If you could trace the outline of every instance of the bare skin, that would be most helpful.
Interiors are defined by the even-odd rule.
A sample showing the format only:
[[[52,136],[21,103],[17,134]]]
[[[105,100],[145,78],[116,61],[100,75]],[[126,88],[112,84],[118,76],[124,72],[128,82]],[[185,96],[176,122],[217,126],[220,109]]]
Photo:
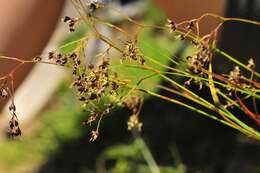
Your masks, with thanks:
[[[0,55],[10,56],[14,57],[18,57],[22,59],[28,60],[40,54],[47,43],[54,29],[59,18],[65,2],[65,0],[32,0],[20,1],[0,0],[0,19],[1,23],[0,28]],[[0,60],[0,76],[7,74],[13,67],[15,62]],[[17,87],[22,81],[31,68],[31,66],[23,68],[17,72],[15,80],[15,87]],[[0,107],[4,104],[0,104]]]

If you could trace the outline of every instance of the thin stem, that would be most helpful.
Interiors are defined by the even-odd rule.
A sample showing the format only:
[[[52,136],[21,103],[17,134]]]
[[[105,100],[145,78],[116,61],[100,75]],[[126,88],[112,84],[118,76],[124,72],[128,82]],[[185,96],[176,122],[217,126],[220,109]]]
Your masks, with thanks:
[[[252,72],[252,69],[251,69],[247,66],[239,61],[235,58],[234,58],[228,54],[224,52],[217,48],[216,48],[212,50],[218,53],[224,57],[228,59],[238,65],[251,72]],[[260,74],[255,71],[253,73],[258,77],[260,78]]]

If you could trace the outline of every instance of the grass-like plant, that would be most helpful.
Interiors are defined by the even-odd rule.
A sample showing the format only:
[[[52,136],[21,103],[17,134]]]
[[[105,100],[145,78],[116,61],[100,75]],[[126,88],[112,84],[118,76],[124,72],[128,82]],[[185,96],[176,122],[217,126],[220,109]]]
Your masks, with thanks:
[[[217,40],[219,31],[225,22],[237,22],[260,26],[259,22],[245,19],[235,18],[226,18],[211,13],[207,13],[197,18],[177,23],[169,19],[165,21],[165,25],[147,24],[140,22],[129,17],[117,9],[112,9],[119,14],[125,21],[128,25],[135,29],[131,32],[123,26],[116,25],[105,20],[96,13],[102,8],[114,8],[104,3],[96,2],[91,2],[87,4],[80,0],[71,0],[78,13],[78,17],[71,17],[67,16],[62,19],[68,26],[70,32],[75,32],[80,25],[88,26],[88,31],[82,38],[70,42],[56,49],[51,51],[46,55],[35,56],[32,60],[26,61],[21,58],[13,57],[0,56],[0,59],[12,61],[17,64],[10,73],[0,78],[0,96],[4,98],[10,97],[12,101],[10,107],[11,120],[9,126],[9,133],[12,137],[21,135],[13,96],[14,90],[14,86],[15,72],[25,64],[32,63],[44,63],[68,67],[72,70],[72,75],[73,81],[71,86],[77,91],[77,96],[84,110],[89,112],[89,117],[82,123],[86,125],[96,122],[96,127],[92,130],[90,141],[98,139],[101,122],[105,116],[117,107],[126,107],[133,111],[127,123],[129,130],[134,129],[141,130],[142,124],[139,120],[139,116],[141,112],[142,104],[146,95],[153,96],[179,105],[231,127],[256,140],[260,140],[260,134],[257,129],[260,124],[260,116],[257,112],[257,102],[260,98],[260,84],[259,82],[260,74],[257,72],[253,58],[248,60],[248,64],[244,64],[237,59],[217,48]],[[190,55],[185,58],[166,55],[161,53],[160,57],[151,57],[143,52],[139,45],[140,40],[139,33],[148,28],[160,32],[161,37],[174,38],[191,44],[194,50]],[[95,59],[99,59],[100,63],[94,64],[88,63],[86,60],[85,48],[89,40],[95,38],[105,43],[107,46],[106,50],[95,55]],[[233,64],[234,69],[227,74],[218,74],[213,69],[213,59],[216,54],[226,59]],[[208,33],[203,36],[200,32],[200,23],[210,18],[212,18],[218,21],[218,25]],[[99,31],[97,25],[104,25],[111,28],[117,37],[110,38],[103,34]],[[119,69],[126,71],[133,69],[141,73],[136,73],[135,79],[130,79],[127,75],[123,75]],[[168,85],[162,85],[150,83],[149,80],[156,77],[164,81]],[[199,94],[198,90],[202,89],[203,87],[208,89],[210,98]],[[248,124],[239,114],[243,112],[252,121]],[[252,98],[252,110],[247,107],[244,102]],[[168,94],[163,95],[156,92],[154,88],[165,90]],[[194,84],[199,87],[197,92],[189,87]],[[159,59],[166,58],[169,63],[164,63]],[[185,78],[184,82],[178,80],[180,77]],[[150,51],[156,51],[152,47]]]

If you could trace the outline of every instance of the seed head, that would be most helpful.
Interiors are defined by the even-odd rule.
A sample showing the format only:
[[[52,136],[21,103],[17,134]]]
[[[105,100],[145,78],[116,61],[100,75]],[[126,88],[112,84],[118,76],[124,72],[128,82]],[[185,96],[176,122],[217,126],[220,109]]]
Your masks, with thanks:
[[[8,93],[6,89],[3,87],[1,87],[0,90],[0,97],[5,98],[9,97],[8,96]]]
[[[98,130],[94,130],[92,131],[91,132],[91,137],[89,141],[93,142],[94,141],[98,138],[99,134]]]
[[[130,116],[128,122],[127,121],[128,130],[137,129],[139,131],[141,131],[142,125],[143,125],[140,121],[139,123],[139,119],[137,115],[135,114],[134,114]]]
[[[177,26],[175,22],[169,19],[167,19],[167,22],[166,27],[168,27],[171,34],[173,32],[177,29]]]

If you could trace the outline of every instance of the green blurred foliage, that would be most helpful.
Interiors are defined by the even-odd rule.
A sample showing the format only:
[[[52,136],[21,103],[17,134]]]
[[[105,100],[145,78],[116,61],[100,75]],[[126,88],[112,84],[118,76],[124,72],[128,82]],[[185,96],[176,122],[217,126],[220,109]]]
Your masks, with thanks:
[[[143,140],[137,138],[133,143],[129,144],[123,144],[117,145],[107,148],[99,158],[97,162],[97,173],[107,172],[110,173],[145,173],[152,172],[151,169],[152,165],[147,164],[143,154],[142,155],[142,150],[146,150],[149,151],[149,149],[146,145],[142,145],[142,142],[139,142]],[[176,167],[166,166],[161,166],[155,165],[159,170],[162,173],[185,173],[186,169],[184,165],[180,162]],[[106,162],[111,161],[111,160],[115,162],[114,163],[110,168],[105,168],[104,166]]]

